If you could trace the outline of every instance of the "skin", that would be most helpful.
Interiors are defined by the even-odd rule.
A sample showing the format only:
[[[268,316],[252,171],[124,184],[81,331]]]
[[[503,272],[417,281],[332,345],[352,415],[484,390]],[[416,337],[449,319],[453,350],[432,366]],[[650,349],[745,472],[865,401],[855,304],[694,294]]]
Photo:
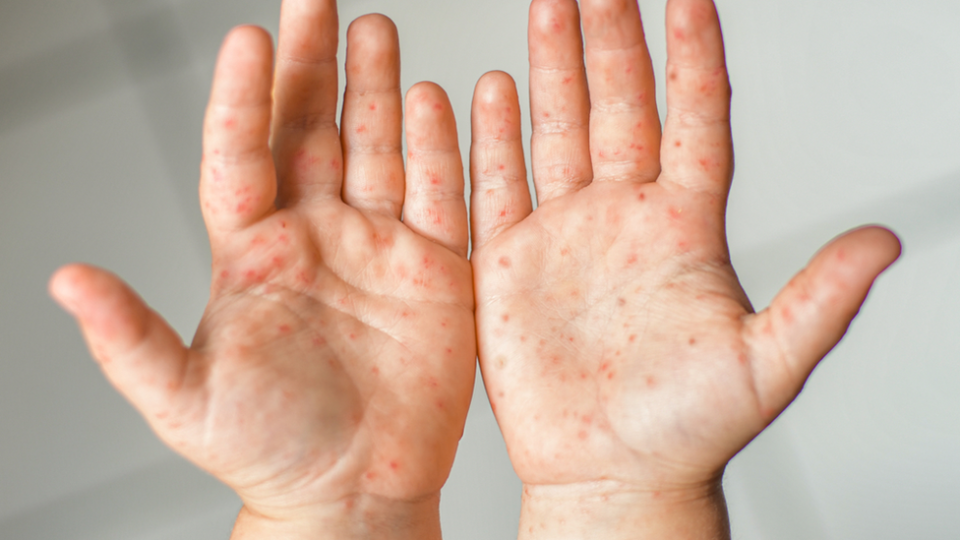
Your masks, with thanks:
[[[795,399],[810,372],[842,337],[876,277],[900,255],[900,243],[890,231],[872,226],[847,233],[824,247],[763,311],[755,314],[731,266],[725,231],[725,208],[733,172],[729,85],[718,15],[711,0],[669,0],[667,8],[667,117],[661,130],[652,69],[636,0],[568,0],[533,0],[529,31],[533,176],[539,205],[532,211],[522,150],[518,96],[513,81],[504,73],[488,73],[478,83],[473,106],[473,143],[471,156],[473,253],[479,357],[484,381],[516,471],[524,484],[520,538],[729,538],[729,530],[720,482],[725,464]]]
[[[51,279],[50,292],[77,319],[92,352],[110,381],[135,405],[165,443],[236,490],[245,503],[232,538],[439,538],[438,494],[449,473],[471,399],[476,352],[463,173],[452,109],[445,93],[434,84],[420,83],[406,97],[407,166],[401,153],[402,120],[398,36],[392,21],[378,14],[357,19],[348,30],[347,86],[341,123],[337,128],[337,16],[335,0],[288,0],[283,3],[275,74],[271,38],[261,29],[241,26],[227,37],[220,54],[205,123],[200,195],[213,256],[211,297],[192,344],[186,348],[172,329],[115,275],[83,264],[64,267]]]

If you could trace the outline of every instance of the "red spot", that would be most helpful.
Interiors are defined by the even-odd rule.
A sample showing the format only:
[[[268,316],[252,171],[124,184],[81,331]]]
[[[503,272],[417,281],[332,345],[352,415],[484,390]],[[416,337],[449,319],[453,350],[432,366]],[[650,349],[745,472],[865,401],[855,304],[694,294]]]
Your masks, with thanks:
[[[310,278],[306,271],[302,271],[297,274],[296,278],[299,283],[303,284],[307,284],[310,282]]]
[[[318,347],[324,346],[326,344],[326,340],[324,338],[320,337],[313,337],[312,342],[313,346]]]
[[[682,209],[681,209],[674,207],[670,207],[669,212],[670,217],[674,219],[678,219],[681,217],[682,213]]]
[[[439,111],[443,110],[443,104],[441,103],[436,103],[433,105],[433,109],[437,111]]]
[[[434,185],[438,185],[441,183],[441,179],[436,175],[430,175],[429,178],[431,184]]]
[[[566,85],[570,84],[573,80],[574,79],[573,76],[569,76],[564,78],[563,77],[562,84]]]
[[[674,143],[674,146],[679,148],[680,147],[682,146],[682,142],[680,140],[676,140]]]
[[[620,307],[621,305],[621,307],[626,305],[626,300],[623,298],[618,298],[617,302]]]
[[[380,374],[380,371],[378,367],[377,366],[373,366],[370,371],[372,375],[376,376]]]
[[[439,386],[438,381],[433,377],[429,377],[427,381],[428,386],[435,388]]]
[[[406,318],[410,316],[411,314],[411,313],[407,311],[403,311],[401,314],[402,317]]]
[[[507,257],[505,256],[500,258],[498,262],[500,266],[506,268],[510,268],[511,266],[511,260]]]
[[[505,209],[500,211],[499,217],[506,217],[507,215],[507,210]]]
[[[587,432],[584,430],[582,430],[578,432],[578,438],[581,440],[586,440],[588,436]]]
[[[551,114],[548,112],[544,112],[543,115],[544,118],[550,118]]]
[[[442,321],[441,323],[441,327],[447,327],[448,324],[447,321]]]
[[[638,196],[638,199],[641,201],[645,201],[646,197],[644,193],[640,193]]]
[[[686,39],[686,35],[684,31],[683,30],[679,28],[674,30],[674,35],[675,39],[679,40],[683,40]]]
[[[612,380],[614,377],[616,372],[612,371],[608,373],[607,378],[608,380]]]
[[[366,127],[363,123],[356,128],[356,133],[362,133],[366,132]]]
[[[675,71],[671,71],[671,74],[670,72],[669,77],[670,81],[676,81],[678,78],[678,73]]]
[[[692,337],[691,337],[688,342],[690,346],[691,345],[692,346],[696,344],[696,339]]]
[[[519,339],[521,342],[525,342],[527,338],[523,335],[522,334],[519,338]]]
[[[280,334],[286,334],[290,332],[292,328],[288,325],[279,325],[277,329]]]
[[[506,166],[503,164],[499,164],[498,166],[498,170],[502,171],[506,169]]]
[[[846,253],[844,249],[838,249],[836,257],[838,261],[844,261],[846,258]]]
[[[332,159],[329,164],[331,169],[337,171],[339,171],[340,167],[341,167],[341,163],[339,159]]]
[[[635,335],[630,335],[628,339],[629,339],[629,342],[635,342],[637,336]]]
[[[748,359],[746,355],[742,353],[741,353],[738,358],[738,362],[742,365],[746,365],[748,363]]]
[[[228,129],[232,129],[236,127],[237,123],[236,119],[232,117],[229,117],[223,121],[223,126]]]
[[[280,257],[273,257],[271,261],[274,266],[278,267],[282,267],[284,263],[284,260]]]
[[[603,362],[600,367],[600,371],[603,372],[610,368],[610,363],[608,362]]]
[[[502,314],[502,320],[505,322],[509,321],[510,317],[508,314],[504,314],[503,316]]]
[[[453,353],[453,349],[451,348],[446,348],[445,351],[447,354],[451,354]]]
[[[630,265],[634,264],[638,261],[638,257],[636,254],[631,254],[628,258],[627,260],[627,264]]]
[[[365,474],[365,478],[369,479],[367,480],[372,480],[376,478],[377,476],[376,472],[370,471]]]
[[[435,406],[439,409],[444,409],[445,407],[443,400],[438,399],[437,401],[436,399]]]
[[[356,334],[354,333],[350,333],[348,337],[349,337],[350,340],[356,340],[357,338]]]
[[[587,415],[583,415],[581,419],[582,422],[588,424],[592,424],[593,420],[593,416],[588,414]]]
[[[424,268],[430,268],[435,263],[428,257],[430,256],[424,256],[422,261]]]
[[[785,322],[789,323],[793,321],[793,315],[791,309],[788,307],[783,307],[781,310],[781,315]]]
[[[563,248],[562,250],[561,248],[560,254],[561,256],[565,256],[569,254],[570,252],[571,251],[567,248]]]
[[[374,111],[378,110],[377,109],[377,104],[375,103],[371,103],[369,106],[369,110]]]
[[[227,270],[223,270],[220,274],[220,278],[225,279],[229,277],[229,271]]]
[[[645,380],[648,387],[652,387],[656,386],[656,381],[655,377],[651,376],[647,376]]]
[[[633,143],[630,145],[630,149],[636,150],[639,151],[643,151],[644,149],[644,147],[643,146]]]
[[[286,228],[287,227],[287,223],[285,221],[281,221],[280,223],[282,228]],[[283,238],[285,238],[284,236]]]
[[[697,160],[700,165],[704,170],[708,170],[709,168],[709,160],[705,158],[704,158]]]
[[[575,342],[575,338],[574,337],[570,337],[569,336],[568,341],[572,343]]]

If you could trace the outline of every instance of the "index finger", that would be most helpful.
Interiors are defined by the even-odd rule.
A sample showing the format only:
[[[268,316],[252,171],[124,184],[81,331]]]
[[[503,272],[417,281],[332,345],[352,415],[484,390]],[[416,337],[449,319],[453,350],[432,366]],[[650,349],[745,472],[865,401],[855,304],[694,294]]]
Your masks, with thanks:
[[[728,192],[733,170],[733,153],[730,123],[730,105],[731,91],[726,68],[722,34],[716,9],[712,0],[670,0],[667,7],[667,115],[661,147],[662,174],[660,181],[725,196]]]

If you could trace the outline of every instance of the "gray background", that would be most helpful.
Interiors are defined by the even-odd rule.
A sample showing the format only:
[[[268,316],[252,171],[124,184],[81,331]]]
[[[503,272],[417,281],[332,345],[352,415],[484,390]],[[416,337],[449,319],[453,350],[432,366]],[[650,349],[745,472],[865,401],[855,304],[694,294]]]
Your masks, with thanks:
[[[817,370],[796,403],[729,466],[726,485],[736,539],[960,539],[960,365],[960,314],[960,211],[960,4],[952,0],[719,0],[734,90],[734,125],[738,166],[728,220],[734,262],[755,305],[761,308],[822,243],[846,228],[873,221],[893,226],[905,243],[905,256],[878,284],[846,339]],[[207,297],[209,255],[196,199],[201,117],[219,41],[232,25],[251,21],[276,31],[278,0],[1,0],[0,17],[0,538],[7,540],[161,540],[226,539],[239,504],[231,492],[170,453],[105,381],[88,356],[73,322],[46,297],[46,281],[57,266],[77,259],[102,265],[122,275],[189,340]],[[488,69],[506,69],[526,92],[526,0],[348,0],[341,2],[342,30],[358,15],[377,10],[395,19],[401,31],[404,89],[423,78],[441,83],[454,102],[464,153],[469,142],[469,105],[473,83]],[[511,538],[518,521],[519,488],[479,381],[461,447],[442,502],[444,532],[451,539]],[[664,0],[640,1],[655,64],[662,70]]]

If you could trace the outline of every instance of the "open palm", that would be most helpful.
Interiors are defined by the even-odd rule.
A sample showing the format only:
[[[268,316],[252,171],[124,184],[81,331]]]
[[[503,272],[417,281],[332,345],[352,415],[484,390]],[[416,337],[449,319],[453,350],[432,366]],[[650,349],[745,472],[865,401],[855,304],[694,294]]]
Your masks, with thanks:
[[[526,185],[515,87],[505,74],[491,73],[479,82],[474,103],[474,143],[472,153],[474,264],[479,352],[484,381],[516,471],[527,486],[570,485],[612,481],[629,489],[681,489],[715,483],[727,461],[793,401],[813,367],[839,340],[875,278],[899,254],[899,244],[889,232],[875,227],[852,232],[830,244],[784,289],[767,310],[755,315],[731,267],[725,236],[725,205],[734,166],[729,118],[730,92],[717,13],[710,0],[670,0],[667,10],[667,120],[661,132],[651,65],[635,0],[582,0],[585,65],[578,5],[572,0],[533,0],[530,19],[532,162],[539,207],[533,211]]]
[[[284,3],[275,85],[270,37],[258,28],[238,28],[227,38],[219,60],[205,126],[201,200],[213,252],[212,296],[191,348],[186,348],[167,325],[113,275],[79,264],[61,270],[50,284],[54,295],[78,317],[91,348],[112,382],[135,404],[166,443],[237,490],[247,507],[260,515],[282,518],[303,509],[362,502],[366,496],[394,501],[435,499],[450,470],[470,400],[474,370],[473,299],[461,165],[452,110],[444,92],[434,85],[420,84],[408,93],[406,130],[409,149],[406,172],[401,151],[401,106],[398,39],[394,25],[382,15],[359,18],[348,32],[347,85],[341,133],[337,126],[337,14],[334,0],[290,0]]]

